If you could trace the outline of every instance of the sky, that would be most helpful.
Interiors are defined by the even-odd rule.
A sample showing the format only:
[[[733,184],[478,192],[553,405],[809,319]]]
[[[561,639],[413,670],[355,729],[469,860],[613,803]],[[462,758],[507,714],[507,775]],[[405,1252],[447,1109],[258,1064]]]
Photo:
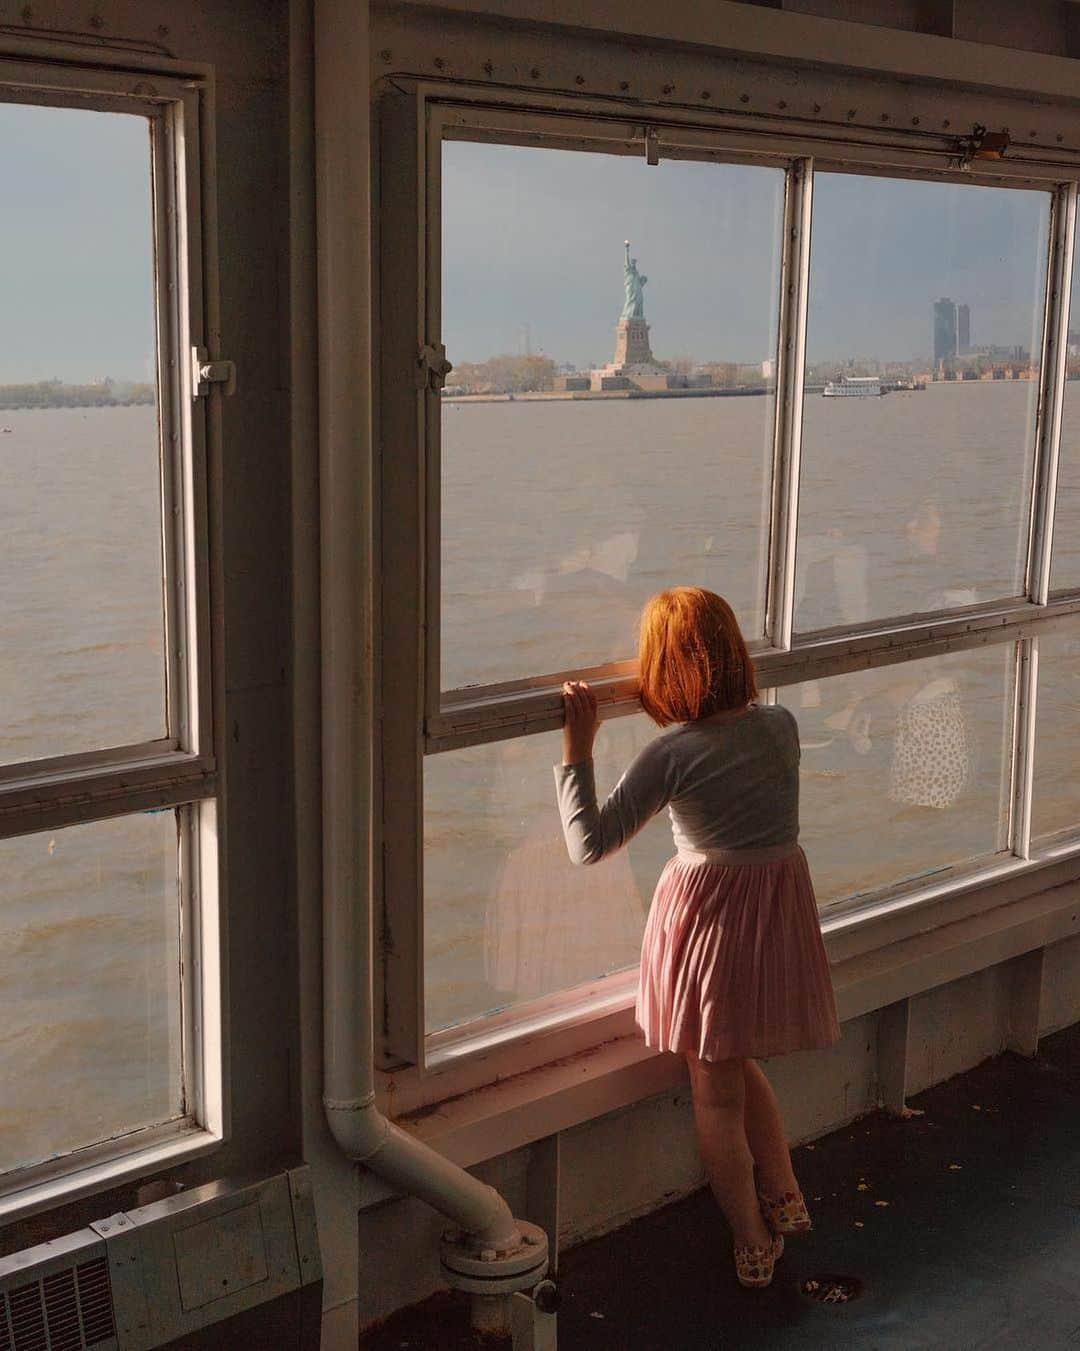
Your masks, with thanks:
[[[444,148],[442,200],[443,251],[443,337],[451,361],[481,360],[496,353],[522,351],[526,324],[532,349],[545,351],[557,361],[583,366],[610,361],[622,300],[623,239],[628,238],[646,276],[645,309],[656,358],[755,362],[774,355],[779,243],[783,189],[780,169],[676,160],[649,167],[643,158],[450,141]],[[944,295],[971,307],[971,343],[1031,347],[1040,322],[1050,205],[1047,193],[821,173],[815,180],[808,351],[810,361],[864,357],[909,361],[932,353],[932,303]]]
[[[650,168],[643,158],[450,141],[443,150],[443,339],[454,362],[531,348],[582,367],[610,361],[622,299],[623,239],[628,238],[646,276],[645,309],[657,358],[756,362],[774,355],[783,180],[777,168],[668,160]],[[0,104],[0,383],[45,379],[151,379],[154,356],[150,160],[147,122],[132,115]],[[1040,315],[1049,197],[1041,193],[821,173],[816,176],[808,353],[811,361],[864,357],[915,361],[932,350],[932,302],[943,294],[970,305],[972,343],[1032,346]]]
[[[0,384],[55,378],[76,382],[105,378],[144,380],[152,378],[154,359],[153,255],[149,133],[147,120],[133,115],[0,104]]]

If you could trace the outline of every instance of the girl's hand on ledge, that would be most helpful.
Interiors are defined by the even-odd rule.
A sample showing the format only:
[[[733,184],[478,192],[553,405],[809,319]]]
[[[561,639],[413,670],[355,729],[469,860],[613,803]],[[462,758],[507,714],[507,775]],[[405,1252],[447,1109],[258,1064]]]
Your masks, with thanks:
[[[596,696],[586,682],[566,681],[563,686],[565,717],[563,732],[563,765],[576,764],[591,758],[599,721]]]

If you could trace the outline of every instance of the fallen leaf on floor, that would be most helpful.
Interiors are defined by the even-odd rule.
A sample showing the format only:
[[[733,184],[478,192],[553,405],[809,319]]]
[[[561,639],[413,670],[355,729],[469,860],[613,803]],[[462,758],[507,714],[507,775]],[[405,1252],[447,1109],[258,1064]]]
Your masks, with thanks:
[[[963,1166],[955,1163],[950,1163],[948,1166],[949,1170],[956,1171],[961,1171]]]
[[[604,1319],[605,1315],[600,1312],[594,1311],[589,1315],[595,1319]]]
[[[874,1204],[878,1207],[884,1208],[890,1206],[891,1202],[884,1200],[877,1200]]]
[[[857,1187],[857,1191],[864,1192],[869,1190],[868,1184],[864,1183],[859,1183]]]
[[[860,1229],[864,1227],[864,1223],[859,1221],[854,1222],[855,1227],[860,1228]]]
[[[979,1104],[972,1104],[973,1110],[978,1111],[982,1110],[981,1105]]]

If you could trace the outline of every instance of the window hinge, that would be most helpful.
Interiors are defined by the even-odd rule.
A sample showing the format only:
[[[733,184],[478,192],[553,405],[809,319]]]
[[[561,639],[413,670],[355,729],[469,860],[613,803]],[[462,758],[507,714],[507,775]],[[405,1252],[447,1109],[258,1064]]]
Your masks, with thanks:
[[[453,369],[452,365],[447,359],[443,343],[423,344],[419,350],[417,361],[417,387],[421,389],[430,388],[440,390],[444,386],[446,378]]]
[[[967,170],[976,159],[1001,160],[1010,144],[1010,137],[1008,131],[991,132],[981,124],[974,124],[971,136],[960,137],[957,146],[958,155],[956,167]]]
[[[192,358],[192,389],[195,397],[208,395],[211,385],[221,386],[223,395],[232,395],[236,388],[236,364],[229,360],[211,361],[206,348],[196,346],[191,348]]]

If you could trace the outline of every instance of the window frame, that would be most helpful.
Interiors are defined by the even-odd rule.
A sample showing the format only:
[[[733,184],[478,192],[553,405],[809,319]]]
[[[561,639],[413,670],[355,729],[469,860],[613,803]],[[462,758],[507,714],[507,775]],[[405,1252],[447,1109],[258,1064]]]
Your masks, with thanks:
[[[865,921],[868,935],[879,917],[919,911],[924,928],[936,904],[981,893],[995,880],[1080,853],[1080,835],[1031,854],[1030,809],[1037,636],[1080,612],[1080,590],[1048,593],[1080,155],[1018,145],[1006,159],[959,167],[955,134],[810,126],[805,120],[647,107],[629,114],[583,98],[576,113],[553,95],[396,80],[379,101],[379,160],[394,172],[376,176],[376,318],[381,444],[379,495],[382,518],[395,526],[381,531],[381,577],[394,587],[393,607],[383,602],[380,624],[383,688],[380,726],[381,990],[381,1064],[436,1071],[509,1040],[540,1035],[627,1008],[633,999],[626,972],[427,1036],[423,1001],[423,756],[561,727],[563,678],[584,676],[595,685],[604,718],[639,712],[631,659],[446,692],[440,681],[439,390],[428,357],[441,355],[441,146],[446,138],[782,166],[787,169],[781,265],[776,411],[765,645],[754,647],[760,685],[772,689],[806,680],[1004,642],[1017,645],[1009,851],[964,863],[926,882],[891,887],[822,908],[824,929]],[[792,624],[813,182],[815,170],[1037,190],[1050,196],[1050,220],[1037,410],[1031,454],[1032,484],[1023,596],[846,628],[793,635]],[[381,289],[396,297],[398,315],[377,307]],[[402,377],[411,368],[413,399]]]
[[[6,37],[0,45],[0,102],[142,116],[147,119],[151,169],[166,705],[166,734],[161,738],[0,766],[0,840],[148,811],[172,810],[177,828],[180,945],[175,955],[180,974],[181,1116],[0,1174],[0,1223],[13,1220],[217,1148],[228,1132],[228,1100],[225,1074],[218,759],[214,743],[221,722],[212,648],[220,641],[220,615],[212,611],[210,581],[221,551],[211,524],[210,479],[220,448],[218,393],[199,386],[194,351],[216,348],[218,331],[213,178],[213,82],[210,67],[155,57]]]

